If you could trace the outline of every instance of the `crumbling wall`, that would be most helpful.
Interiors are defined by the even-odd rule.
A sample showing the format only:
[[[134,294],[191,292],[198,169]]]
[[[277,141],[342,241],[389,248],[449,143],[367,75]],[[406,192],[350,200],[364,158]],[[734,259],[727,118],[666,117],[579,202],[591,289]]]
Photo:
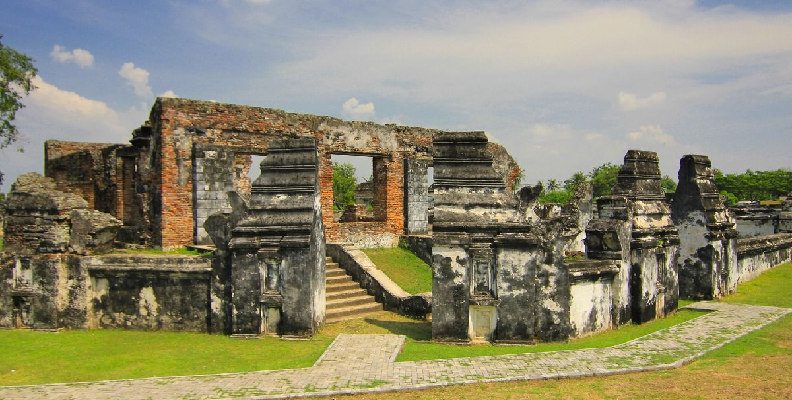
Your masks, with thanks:
[[[679,234],[672,221],[670,209],[660,182],[659,158],[655,152],[631,150],[625,155],[624,162],[619,171],[617,184],[613,189],[613,195],[598,198],[598,219],[592,220],[588,230],[588,246],[589,258],[620,260],[620,272],[614,280],[614,323],[621,324],[631,321],[639,323],[663,316],[677,308],[679,294],[677,262],[679,251]]]
[[[17,256],[27,256],[39,254],[75,252],[84,254],[90,250],[105,250],[110,249],[121,222],[107,214],[88,209],[87,201],[76,195],[57,190],[55,182],[50,178],[46,178],[34,173],[28,173],[20,176],[13,185],[5,205],[7,215],[5,223],[6,231],[4,242],[4,250]]]
[[[89,209],[86,201],[77,195],[57,190],[54,180],[35,174],[27,174],[19,177],[8,197],[7,241],[4,250],[0,275],[0,326],[42,329],[75,328],[117,328],[210,331],[212,324],[209,308],[210,278],[210,261],[199,257],[106,256],[83,256],[90,253],[109,251],[121,223],[108,214]]]
[[[615,276],[619,271],[618,265],[611,260],[587,260],[571,262],[567,264],[570,280],[570,324],[576,336],[581,336],[610,329],[613,327],[613,281]]]
[[[87,299],[87,320],[84,328],[119,328],[141,330],[156,330],[210,332],[212,324],[209,303],[211,261],[207,258],[195,256],[172,256],[115,255],[83,258],[81,263],[89,278],[85,295]]]
[[[45,175],[55,180],[57,189],[64,192],[76,194],[86,200],[89,208],[104,212],[121,219],[122,215],[118,212],[122,205],[123,189],[119,183],[122,178],[121,160],[116,153],[119,149],[129,147],[121,144],[70,142],[52,140],[46,140],[45,145]]]
[[[730,294],[735,290],[738,281],[736,243],[737,232],[734,220],[729,214],[714,184],[710,161],[707,156],[697,155],[686,155],[680,160],[679,183],[672,202],[673,218],[678,229],[680,238],[679,278],[680,296],[689,299],[714,299]]]
[[[512,342],[565,339],[573,333],[569,323],[569,278],[563,259],[562,225],[558,220],[530,225],[517,197],[507,188],[502,178],[493,167],[492,157],[487,151],[487,140],[483,132],[435,133],[434,144],[434,215],[432,259],[433,274],[432,325],[434,340],[461,342],[484,340]]]
[[[227,310],[214,306],[218,313],[225,313],[230,321],[230,333],[241,336],[265,334],[299,335],[313,335],[324,322],[325,308],[325,242],[318,185],[318,153],[315,138],[275,140],[268,149],[269,155],[261,162],[262,174],[253,182],[248,205],[239,195],[231,194],[232,213],[212,215],[204,225],[218,249],[213,269],[215,275],[228,275],[228,287],[212,286],[213,305],[218,299],[230,299],[231,307]],[[232,295],[226,294],[229,286]]]
[[[200,194],[193,185],[210,185],[214,182],[233,182],[232,168],[223,168],[225,179],[215,178],[202,180],[192,178],[199,168],[193,155],[193,149],[203,150],[202,146],[216,146],[230,153],[228,161],[241,154],[267,154],[270,143],[275,139],[291,137],[317,138],[320,158],[319,175],[324,224],[329,240],[343,240],[342,231],[332,217],[332,173],[331,154],[356,154],[372,156],[375,160],[375,178],[380,200],[375,199],[375,213],[378,223],[366,230],[371,233],[401,235],[404,230],[404,164],[406,159],[430,160],[432,131],[428,129],[378,125],[366,122],[346,122],[334,118],[288,113],[278,110],[181,99],[158,99],[153,108],[150,119],[152,134],[149,145],[151,150],[151,196],[159,200],[153,201],[150,216],[154,244],[171,247],[192,243],[197,231],[202,236],[200,218],[227,206],[227,199],[222,195]],[[197,207],[206,210],[198,218],[193,212],[196,197],[202,201],[215,201],[208,207]]]
[[[741,239],[737,240],[737,251],[738,264],[737,269],[738,279],[738,283],[746,282],[756,277],[766,270],[785,263],[792,261],[792,234],[780,234]]]

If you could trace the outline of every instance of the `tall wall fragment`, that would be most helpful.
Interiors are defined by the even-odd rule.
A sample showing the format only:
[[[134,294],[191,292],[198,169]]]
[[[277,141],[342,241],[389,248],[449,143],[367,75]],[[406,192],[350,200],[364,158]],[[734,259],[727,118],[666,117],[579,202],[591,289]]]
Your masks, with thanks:
[[[671,212],[661,185],[661,176],[657,154],[649,151],[629,150],[625,156],[623,165],[618,174],[618,184],[613,188],[612,196],[601,197],[598,201],[599,220],[593,220],[588,228],[589,258],[612,259],[621,258],[621,268],[614,284],[614,323],[623,324],[630,320],[639,323],[660,317],[677,308],[679,294],[677,272],[677,260],[679,253],[679,236],[671,218]]]
[[[690,299],[713,299],[728,295],[735,290],[738,280],[736,242],[737,232],[734,219],[729,215],[713,181],[711,162],[707,156],[699,155],[686,155],[680,159],[679,181],[672,205],[673,218],[678,229],[680,238],[679,283],[680,297]]]
[[[569,277],[562,260],[563,241],[559,239],[563,226],[559,223],[530,226],[515,197],[492,167],[492,157],[486,153],[487,141],[484,132],[435,133],[434,142],[434,199],[435,209],[432,257],[433,276],[432,321],[433,339],[440,341],[494,340],[505,341],[557,340],[570,336],[572,332],[569,322]]]
[[[318,185],[317,140],[309,138],[273,141],[268,151],[268,155],[261,163],[262,174],[253,183],[247,212],[233,228],[229,245],[233,311],[232,318],[232,333],[236,335],[280,334],[291,335],[313,335],[324,321],[325,309],[325,242]]]

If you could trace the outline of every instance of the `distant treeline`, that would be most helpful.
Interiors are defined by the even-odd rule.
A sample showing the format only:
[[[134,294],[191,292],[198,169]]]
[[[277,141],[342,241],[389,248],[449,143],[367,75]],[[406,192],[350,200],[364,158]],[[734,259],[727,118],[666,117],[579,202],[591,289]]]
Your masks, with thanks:
[[[792,192],[792,171],[788,169],[780,169],[773,171],[754,171],[748,170],[744,173],[740,174],[728,174],[724,175],[720,170],[714,169],[714,182],[720,193],[728,198],[730,204],[735,204],[739,201],[750,201],[775,200]]]

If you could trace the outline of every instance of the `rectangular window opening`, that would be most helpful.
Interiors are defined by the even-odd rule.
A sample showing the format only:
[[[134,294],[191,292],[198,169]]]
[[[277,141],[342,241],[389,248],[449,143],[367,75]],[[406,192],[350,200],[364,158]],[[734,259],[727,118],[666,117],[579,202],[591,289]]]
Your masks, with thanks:
[[[386,202],[384,187],[387,181],[387,168],[377,168],[377,164],[382,165],[382,158],[369,156],[332,154],[331,159],[333,166],[333,199],[334,221],[342,223],[349,222],[362,222],[381,221],[385,219]]]

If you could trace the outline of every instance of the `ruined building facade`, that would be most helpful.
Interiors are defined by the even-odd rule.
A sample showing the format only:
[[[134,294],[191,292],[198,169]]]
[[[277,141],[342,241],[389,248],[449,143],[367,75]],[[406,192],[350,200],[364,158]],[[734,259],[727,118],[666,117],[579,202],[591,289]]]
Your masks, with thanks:
[[[537,205],[538,188],[511,189],[521,170],[503,147],[489,142],[484,132],[449,132],[288,113],[278,110],[181,99],[157,99],[148,121],[133,132],[129,145],[47,141],[44,177],[26,174],[18,180],[4,204],[5,249],[0,255],[0,326],[45,329],[127,328],[218,332],[241,337],[262,335],[311,336],[329,319],[328,256],[388,308],[417,317],[432,313],[432,336],[436,341],[461,342],[485,340],[505,343],[561,340],[661,317],[676,309],[680,298],[719,298],[734,290],[735,285],[791,258],[792,234],[736,239],[733,220],[714,190],[708,157],[692,155],[681,159],[678,191],[672,198],[663,193],[657,153],[630,149],[611,195],[592,201],[590,187],[582,187],[567,207]],[[432,294],[407,295],[353,247],[394,247],[402,238],[433,266]],[[372,162],[371,215],[333,216],[333,154],[369,156]],[[119,244],[170,248],[191,245],[213,246],[211,256],[170,256],[112,252]],[[263,157],[257,179],[247,178],[255,156]]]
[[[364,241],[370,245],[392,246],[402,234],[427,233],[428,188],[427,175],[432,162],[432,137],[435,130],[364,122],[349,122],[330,117],[288,113],[279,110],[183,99],[158,98],[153,107],[149,120],[134,133],[129,145],[80,143],[50,141],[46,143],[45,175],[55,179],[60,190],[80,195],[93,207],[121,219],[130,238],[142,238],[155,247],[170,248],[194,244],[213,244],[202,225],[212,214],[231,211],[227,193],[233,190],[249,196],[251,183],[247,176],[253,156],[267,156],[271,141],[287,138],[312,138],[317,140],[319,185],[324,225],[328,240],[353,242]],[[338,223],[333,219],[332,176],[333,171],[331,158],[333,154],[371,157],[373,176],[373,221]],[[511,185],[519,174],[519,167],[501,145],[489,144],[487,152],[499,160],[498,172],[507,185]]]

